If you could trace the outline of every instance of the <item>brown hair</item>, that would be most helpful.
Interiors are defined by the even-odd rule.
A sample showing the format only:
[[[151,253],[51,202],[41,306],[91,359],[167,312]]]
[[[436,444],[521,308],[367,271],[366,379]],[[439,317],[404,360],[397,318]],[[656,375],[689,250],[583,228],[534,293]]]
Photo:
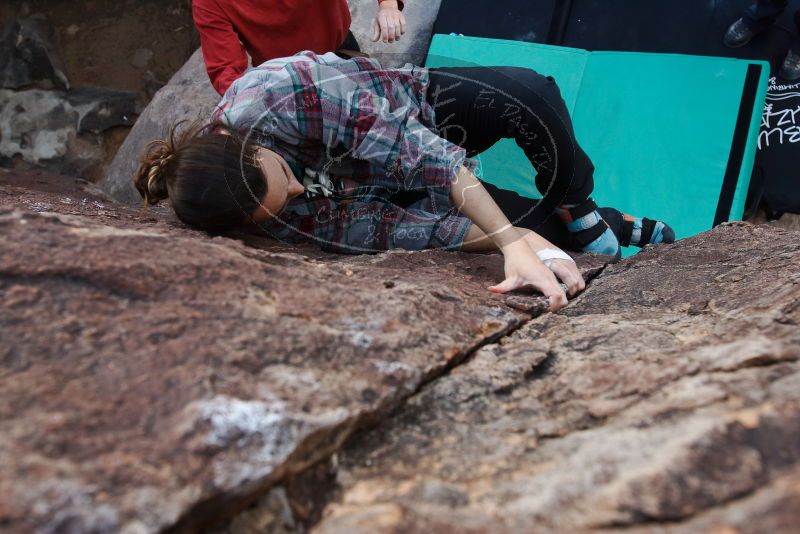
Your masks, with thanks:
[[[225,127],[218,123],[203,124],[196,122],[187,124],[183,121],[174,125],[166,138],[154,141],[148,145],[134,178],[134,184],[146,203],[151,205],[168,198],[177,216],[185,223],[197,228],[209,231],[227,231],[245,224],[266,194],[266,184],[260,168],[253,158],[257,144],[247,143],[237,132],[223,133]]]

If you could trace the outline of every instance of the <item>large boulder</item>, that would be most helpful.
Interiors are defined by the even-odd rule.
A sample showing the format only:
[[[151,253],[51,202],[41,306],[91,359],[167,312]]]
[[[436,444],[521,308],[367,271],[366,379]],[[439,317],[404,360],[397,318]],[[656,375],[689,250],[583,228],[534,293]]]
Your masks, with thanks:
[[[79,134],[99,134],[113,127],[131,125],[136,113],[135,94],[131,92],[85,87],[68,91],[31,89],[19,91],[0,90],[0,154],[0,159],[10,161],[19,158],[28,163],[44,168],[55,170],[75,164],[81,153],[73,149]],[[91,154],[90,161],[102,156],[102,140],[98,139],[98,151],[101,155]]]
[[[133,122],[136,110],[134,93],[86,87],[67,91],[32,89],[17,91],[0,90],[0,165],[7,167],[24,168],[33,167],[74,176],[93,181],[102,176],[109,160],[109,152],[113,152],[119,131]]]
[[[12,532],[156,532],[175,526],[189,529],[229,515],[277,482],[334,453],[351,433],[395,409],[405,397],[485,343],[532,317],[484,289],[503,272],[500,256],[430,252],[344,258],[320,253],[312,248],[289,248],[255,235],[216,239],[181,226],[165,209],[134,209],[108,202],[87,193],[55,187],[46,177],[19,177],[0,171],[0,354],[0,525]],[[542,309],[542,297],[525,297],[531,309]],[[40,191],[19,188],[14,183],[30,183]]]
[[[161,88],[141,114],[111,163],[101,184],[102,188],[112,197],[121,202],[130,204],[141,203],[141,198],[133,185],[132,179],[147,145],[154,140],[165,136],[171,127],[181,121],[208,120],[214,107],[220,98],[210,83],[205,68],[201,52],[197,50],[186,63],[171,79],[168,84]]]
[[[502,257],[431,251],[344,257],[325,254],[312,247],[288,247],[253,234],[213,238],[180,225],[166,208],[132,209],[65,186],[61,177],[23,176],[0,170],[0,485],[0,524],[9,531],[136,532],[200,529],[235,515],[221,532],[262,532],[274,529],[327,532],[530,532],[622,528],[635,531],[780,531],[797,524],[800,495],[800,305],[800,232],[734,223],[672,245],[652,248],[610,267],[581,257],[589,288],[558,315],[544,314],[541,296],[496,296],[485,289],[502,275]]]
[[[377,3],[373,0],[350,0],[349,4],[352,18],[351,30],[363,51],[381,62],[384,66],[394,67],[409,63],[420,65],[424,64],[432,36],[433,27],[442,0],[419,1],[411,0],[405,2],[403,12],[407,22],[407,30],[400,40],[394,43],[372,42],[372,23],[377,11]]]
[[[483,347],[468,362],[422,389],[397,415],[340,453],[329,499],[315,532],[580,532],[622,529],[626,532],[790,532],[800,525],[800,276],[800,233],[740,223],[724,226],[670,246],[652,248],[606,269],[562,314],[541,316],[494,344]]]

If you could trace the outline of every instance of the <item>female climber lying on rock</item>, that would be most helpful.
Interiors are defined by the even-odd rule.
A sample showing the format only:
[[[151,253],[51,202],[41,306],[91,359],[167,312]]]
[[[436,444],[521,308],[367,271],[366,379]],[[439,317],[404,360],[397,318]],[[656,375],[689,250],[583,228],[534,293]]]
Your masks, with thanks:
[[[344,60],[335,55],[304,52],[291,57],[272,60],[247,71],[225,94],[208,126],[172,129],[168,138],[151,143],[135,178],[135,185],[149,205],[168,197],[178,217],[191,226],[210,231],[224,231],[243,226],[257,227],[276,238],[289,241],[316,240],[327,250],[349,253],[372,252],[396,248],[415,250],[435,247],[467,251],[499,250],[504,254],[506,280],[488,289],[500,293],[531,286],[548,297],[553,312],[564,306],[568,300],[556,278],[564,282],[570,297],[584,288],[584,281],[571,258],[541,234],[570,249],[618,256],[620,243],[636,245],[673,241],[674,235],[665,223],[625,216],[613,209],[600,209],[588,198],[593,188],[593,164],[576,142],[568,112],[553,79],[521,67],[470,67],[429,69],[408,65],[400,69],[383,69],[374,59],[358,58]],[[514,138],[537,172],[535,184],[544,197],[538,203],[479,181],[473,173],[477,166],[469,157],[486,150],[501,138]]]

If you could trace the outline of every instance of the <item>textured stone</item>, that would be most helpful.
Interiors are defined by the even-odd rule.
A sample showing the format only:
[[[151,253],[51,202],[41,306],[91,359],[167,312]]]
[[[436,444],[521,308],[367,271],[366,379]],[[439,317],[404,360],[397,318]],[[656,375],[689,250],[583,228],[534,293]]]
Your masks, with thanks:
[[[7,21],[0,39],[0,88],[18,89],[35,84],[46,89],[54,88],[69,89],[69,83],[60,58],[56,52],[54,29],[43,17],[29,17],[13,18]]]
[[[334,453],[351,433],[397,407],[403,399],[477,348],[532,317],[506,306],[502,297],[485,290],[503,269],[500,256],[434,252],[412,253],[399,251],[376,256],[348,257],[326,255],[313,248],[290,248],[258,236],[212,237],[185,228],[168,215],[168,208],[139,210],[116,205],[82,191],[64,189],[44,176],[19,177],[2,170],[0,194],[0,364],[0,524],[12,531],[100,531],[153,532],[174,526],[189,529],[234,512],[273,484]]]
[[[0,156],[10,159],[17,156],[28,162],[41,166],[52,161],[58,161],[66,155],[69,136],[75,134],[78,115],[61,92],[33,89],[19,92],[0,90],[0,102],[4,103],[0,111]]]
[[[133,55],[131,59],[131,64],[136,67],[140,69],[146,69],[153,56],[153,51],[149,49],[145,48],[140,48],[135,50]]]
[[[372,23],[377,12],[376,2],[369,0],[348,0],[352,18],[351,30],[363,51],[380,61],[384,66],[395,67],[408,63],[420,65],[424,64],[432,36],[433,27],[442,0],[433,0],[421,2],[412,0],[405,2],[403,13],[407,22],[407,32],[395,43],[372,42]]]
[[[573,304],[557,315],[543,315],[496,343],[481,348],[470,360],[421,390],[394,417],[383,422],[375,431],[360,434],[340,455],[334,488],[315,532],[487,532],[575,531],[621,527],[674,532],[787,531],[768,527],[797,525],[798,477],[800,447],[800,233],[734,223],[670,246],[651,249],[605,270]]]
[[[136,108],[136,94],[128,91],[119,91],[89,87],[83,87],[72,90],[66,96],[72,106],[78,113],[77,131],[99,133],[116,126],[130,126],[135,118]]]
[[[484,289],[503,272],[500,256],[401,251],[362,257],[332,256],[311,247],[287,247],[253,234],[212,238],[182,227],[164,207],[142,211],[115,204],[44,176],[20,176],[0,170],[0,222],[4,235],[0,255],[0,523],[9,529],[148,532],[212,527],[217,533],[284,532],[488,532],[623,530],[637,532],[780,531],[797,521],[800,417],[800,233],[734,223],[673,245],[649,249],[610,268],[583,257],[588,290],[558,315],[542,314],[541,298],[519,295],[499,296]]]
[[[753,493],[725,506],[703,513],[681,525],[650,526],[630,529],[625,531],[638,534],[653,533],[667,534],[675,532],[692,532],[747,533],[758,534],[766,532],[775,533],[789,533],[797,531],[800,520],[800,472],[796,468]]]
[[[84,132],[98,134],[112,127],[130,125],[134,119],[135,105],[135,93],[92,88],[82,88],[69,91],[57,91],[34,89],[19,91],[0,90],[0,102],[4,103],[0,109],[0,157],[9,160],[19,158],[28,163],[53,170],[58,169],[66,163],[81,161],[95,162],[102,157],[102,140],[96,139],[101,148],[98,153],[84,155],[72,148],[78,135]]]
[[[286,247],[253,234],[212,238],[179,225],[165,207],[143,210],[123,206],[40,175],[15,175],[0,169],[0,526],[10,531],[149,532],[213,527],[218,532],[488,532],[572,531],[681,532],[788,532],[796,528],[800,506],[800,233],[734,223],[670,246],[651,249],[607,269],[560,315],[545,315],[541,297],[487,294],[485,287],[502,276],[499,256],[429,252],[338,258],[309,247]],[[126,142],[104,184],[117,199],[141,204],[129,181],[145,145],[179,119],[206,119],[216,100],[198,52],[157,96]],[[375,3],[353,1],[354,31],[365,49],[388,65],[422,61],[425,52],[400,49],[424,38],[407,34],[399,43],[371,45],[367,40]],[[409,2],[406,13],[411,31],[433,22],[415,11],[435,12],[439,3]],[[593,277],[603,265],[585,262],[583,271]]]

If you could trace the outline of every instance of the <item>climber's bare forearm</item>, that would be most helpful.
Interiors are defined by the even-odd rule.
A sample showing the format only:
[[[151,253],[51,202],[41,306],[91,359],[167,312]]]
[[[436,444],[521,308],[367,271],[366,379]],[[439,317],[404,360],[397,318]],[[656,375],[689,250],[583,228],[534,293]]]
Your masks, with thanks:
[[[556,248],[553,244],[532,231],[524,228],[514,227],[479,180],[466,167],[461,167],[451,187],[450,196],[455,206],[474,223],[467,235],[462,250],[473,252],[483,252],[518,247],[524,243],[535,252],[544,248]]]
[[[527,234],[514,227],[483,186],[469,170],[462,166],[451,186],[450,195],[455,206],[474,223],[468,233],[464,250],[486,250],[490,241],[495,248],[501,251],[504,257],[504,270],[506,278],[500,283],[488,288],[491,292],[504,293],[518,289],[531,288],[538,290],[548,297],[551,311],[556,311],[567,304],[566,296],[559,285],[555,276],[541,261],[528,241]],[[478,239],[472,243],[470,237]]]
[[[494,244],[495,248],[504,252],[523,246],[521,237],[505,215],[477,178],[466,167],[461,167],[451,186],[450,193],[451,200],[459,211],[473,222]],[[473,237],[481,237],[477,234],[473,233]]]
[[[462,250],[466,252],[490,252],[499,250],[496,244],[477,226],[473,224],[469,229],[463,243]],[[550,242],[536,233],[528,229],[519,227],[515,227],[516,230],[532,250],[537,251],[547,248],[558,248]]]

